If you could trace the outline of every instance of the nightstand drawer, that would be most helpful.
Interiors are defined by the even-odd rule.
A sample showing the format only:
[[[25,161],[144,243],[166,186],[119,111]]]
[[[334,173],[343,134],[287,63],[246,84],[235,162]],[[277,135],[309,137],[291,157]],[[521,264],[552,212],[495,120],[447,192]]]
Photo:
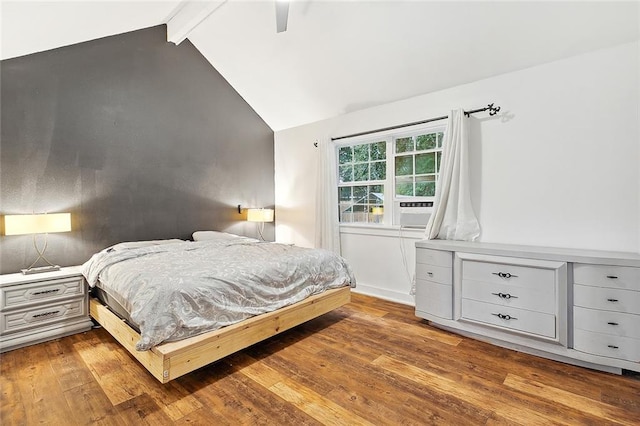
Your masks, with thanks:
[[[53,323],[72,318],[88,316],[88,308],[86,298],[82,297],[76,299],[13,311],[6,312],[2,312],[0,316],[0,334],[6,334],[30,329],[34,329],[42,325]]]
[[[579,351],[602,356],[627,360],[633,362],[640,362],[640,340],[624,337],[610,335],[576,329],[574,333],[574,349]]]
[[[10,286],[0,289],[0,309],[4,310],[22,307],[37,304],[46,303],[65,298],[83,295],[85,291],[84,281],[83,277],[71,277],[54,280],[49,280],[27,284]]]

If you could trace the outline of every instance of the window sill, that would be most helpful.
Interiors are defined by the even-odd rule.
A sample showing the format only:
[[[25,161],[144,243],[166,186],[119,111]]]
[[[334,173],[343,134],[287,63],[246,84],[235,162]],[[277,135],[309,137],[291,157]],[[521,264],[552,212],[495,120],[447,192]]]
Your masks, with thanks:
[[[364,223],[362,224],[340,224],[339,227],[341,235],[342,234],[377,236],[398,238],[400,237],[420,240],[425,239],[424,233],[426,229],[422,228],[413,228],[401,227],[397,225],[377,225]]]

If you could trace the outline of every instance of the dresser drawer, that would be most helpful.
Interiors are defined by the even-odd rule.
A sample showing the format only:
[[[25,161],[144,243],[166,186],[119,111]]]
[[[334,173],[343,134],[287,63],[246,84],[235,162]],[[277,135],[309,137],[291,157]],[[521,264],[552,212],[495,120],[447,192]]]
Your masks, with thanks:
[[[640,268],[615,266],[580,264],[574,264],[573,268],[574,274],[574,283],[583,285],[640,291]]]
[[[554,339],[556,338],[556,323],[554,315],[492,304],[468,299],[462,299],[461,315],[464,319],[491,325],[507,330],[527,333]]]
[[[34,329],[42,325],[53,323],[72,318],[86,316],[88,315],[88,309],[86,297],[80,298],[34,307],[14,311],[4,312],[0,313],[0,334],[10,333],[30,329]]]
[[[416,263],[421,264],[426,264],[430,265],[446,267],[451,268],[453,263],[453,256],[452,252],[448,251],[435,250],[422,248],[416,248]]]
[[[591,309],[584,308],[575,306],[574,309],[574,327],[578,329],[613,335],[640,339],[640,315]]]
[[[591,354],[614,358],[621,359],[633,362],[640,362],[640,339],[636,339],[611,335],[576,329],[574,333],[574,349]]]
[[[530,310],[554,315],[557,310],[555,286],[551,291],[532,287],[523,287],[513,286],[508,283],[497,284],[485,282],[462,280],[462,297],[468,299],[490,303],[497,305]]]
[[[640,292],[628,290],[623,290],[608,288],[603,288],[580,285],[574,285],[574,305],[582,307],[635,314],[640,314]]]
[[[523,287],[536,288],[543,292],[555,292],[555,270],[535,267],[478,261],[464,259],[462,262],[462,277],[463,281],[477,281],[496,284]]]
[[[452,286],[448,285],[444,285],[428,281],[418,279],[416,282],[416,310],[443,318],[448,319],[452,319],[453,315],[452,292]]]
[[[426,264],[422,264],[418,263],[416,266],[416,278],[451,286],[452,284],[452,268],[450,267],[435,266]]]
[[[85,291],[84,278],[76,277],[65,278],[36,282],[28,284],[15,285],[6,287],[0,289],[0,310],[10,309],[17,308],[34,304],[40,304],[65,298],[82,295]]]

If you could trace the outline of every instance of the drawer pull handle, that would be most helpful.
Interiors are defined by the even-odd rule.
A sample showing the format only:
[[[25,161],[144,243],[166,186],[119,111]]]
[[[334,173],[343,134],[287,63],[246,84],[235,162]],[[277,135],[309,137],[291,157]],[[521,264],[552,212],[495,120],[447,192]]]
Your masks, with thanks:
[[[499,317],[500,319],[509,320],[516,320],[518,319],[507,314],[496,313],[492,313],[492,315]]]
[[[497,272],[495,272],[491,274],[493,274],[498,276],[502,278],[506,278],[517,277],[517,275],[514,275],[510,273]]]
[[[57,292],[61,289],[48,289],[50,290],[46,290],[35,292],[34,291],[33,295],[37,295],[53,293]]]
[[[610,279],[618,279],[618,277],[613,275],[607,275],[606,277]]]
[[[429,277],[433,277],[433,272],[429,272],[428,270],[427,274]]]
[[[495,295],[503,299],[519,298],[516,296],[514,296],[507,293],[507,294],[499,292],[500,293],[492,293],[490,294]]]
[[[57,311],[53,311],[45,312],[33,315],[32,317],[34,318],[47,317],[53,315],[54,315],[60,312],[58,309]]]
[[[607,324],[615,326],[617,326],[620,324],[616,322],[608,322]]]
[[[612,302],[618,302],[618,299],[608,298],[607,301]]]
[[[608,345],[609,348],[613,349],[617,349],[620,347],[613,345]]]

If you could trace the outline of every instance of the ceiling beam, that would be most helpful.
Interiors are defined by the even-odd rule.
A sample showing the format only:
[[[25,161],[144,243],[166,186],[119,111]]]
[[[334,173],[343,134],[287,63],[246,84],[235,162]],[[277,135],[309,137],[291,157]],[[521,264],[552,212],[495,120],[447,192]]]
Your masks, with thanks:
[[[175,43],[177,45],[187,38],[192,31],[199,25],[212,13],[228,1],[227,0],[209,1],[205,2],[201,1],[186,0],[181,2],[176,11],[167,21],[167,41]]]

